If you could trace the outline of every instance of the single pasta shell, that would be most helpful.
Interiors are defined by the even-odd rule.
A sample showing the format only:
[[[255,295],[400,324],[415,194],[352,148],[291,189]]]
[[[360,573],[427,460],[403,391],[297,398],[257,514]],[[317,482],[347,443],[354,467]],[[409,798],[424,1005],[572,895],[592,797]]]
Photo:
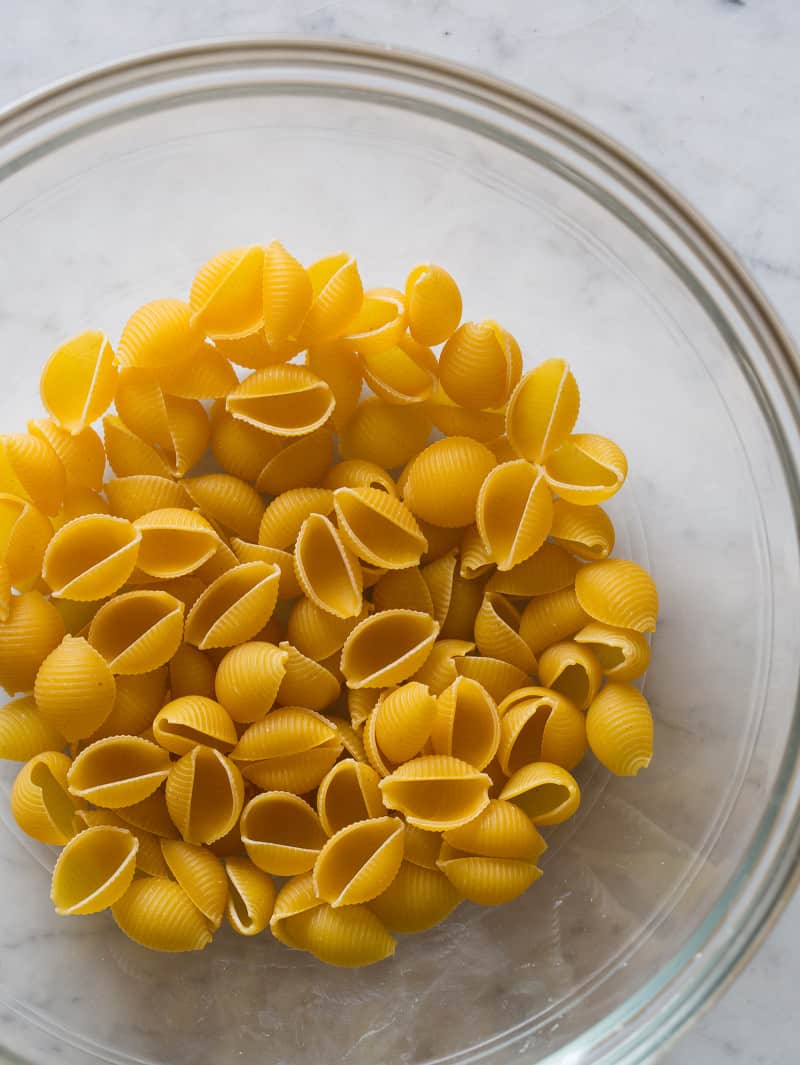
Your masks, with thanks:
[[[263,323],[262,286],[264,251],[258,244],[245,248],[239,248],[216,255],[201,267],[193,281],[190,298],[192,311],[191,324],[209,337],[237,338],[248,334]]]
[[[553,503],[550,490],[541,468],[533,466],[524,460],[500,464],[490,471],[481,487],[476,506],[476,524],[488,552],[501,571],[507,571],[529,558],[540,548],[549,534],[553,519]]]
[[[173,299],[159,299],[143,305],[131,316],[123,329],[117,350],[117,362],[124,367],[138,367],[146,369],[158,369],[172,364],[185,362],[200,346],[203,339],[202,332],[192,321],[192,308],[188,303]]]
[[[609,682],[595,698],[586,716],[586,731],[590,748],[599,761],[614,774],[620,776],[634,776],[649,765],[653,751],[653,718],[647,701],[641,693],[629,683]]]
[[[215,459],[226,473],[246,481],[255,482],[265,465],[282,450],[284,441],[234,417],[226,410],[223,402],[219,401],[212,406],[210,447]]]
[[[418,754],[429,740],[437,715],[438,703],[425,684],[412,681],[401,686],[385,695],[376,706],[374,726],[377,744],[390,762],[397,764],[404,762]]]
[[[494,559],[484,543],[476,525],[471,525],[465,530],[462,538],[460,551],[459,574],[463,579],[474,580],[485,577],[495,569]]]
[[[134,838],[138,846],[135,858],[135,871],[145,873],[149,876],[158,876],[169,877],[169,870],[162,856],[159,838],[150,833],[129,825],[115,813],[109,810],[93,809],[85,809],[76,811],[76,821],[80,828],[108,827],[129,832]]]
[[[158,578],[170,579],[191,573],[215,554],[219,539],[212,525],[197,512],[179,508],[167,508],[150,512],[135,520],[133,524],[142,534],[137,561],[138,567],[148,575]]]
[[[238,735],[233,721],[222,705],[212,699],[196,695],[190,695],[175,699],[168,703],[158,712],[153,723],[153,733],[157,743],[173,754],[184,755],[199,743],[225,753],[230,753],[238,742]]]
[[[155,744],[141,737],[117,736],[96,741],[80,752],[70,767],[67,779],[69,790],[72,795],[106,808],[115,809],[131,806],[150,796],[167,777],[170,770],[170,761],[168,753]]]
[[[412,514],[402,501],[379,489],[369,488],[340,488],[334,492],[334,505],[339,531],[345,543],[366,563],[388,570],[401,569],[417,565],[427,547],[427,542]]]
[[[142,590],[119,595],[102,605],[94,616],[89,628],[89,642],[100,654],[115,674],[137,674],[148,673],[167,663],[180,648],[183,632],[184,604],[166,591]]]
[[[116,816],[125,824],[134,829],[144,831],[157,837],[168,839],[177,838],[178,833],[170,817],[166,802],[164,785],[162,785],[154,792],[138,802],[128,806],[116,809]]]
[[[342,457],[347,460],[360,459],[374,463],[385,469],[394,469],[404,465],[424,448],[432,427],[432,420],[424,404],[390,404],[378,396],[366,398],[358,403],[347,423],[339,430],[339,444]]]
[[[205,409],[198,400],[167,396],[166,401],[171,444],[164,452],[174,476],[182,477],[201,460],[207,449],[210,439],[210,423]]]
[[[494,321],[488,320],[480,323],[468,322],[462,324],[447,341],[440,355],[440,380],[447,394],[457,403],[466,408],[482,409],[503,407],[520,379],[522,362],[519,346],[514,338]]]
[[[272,345],[268,341],[263,328],[259,327],[245,336],[233,339],[219,338],[215,339],[215,346],[226,359],[239,366],[254,370],[278,363],[288,361],[298,354],[299,346],[291,340]]]
[[[550,535],[556,542],[579,558],[589,561],[595,561],[607,558],[613,549],[615,542],[615,532],[610,517],[598,506],[580,506],[560,499],[555,501],[553,511],[553,520]]]
[[[207,655],[191,645],[182,643],[169,662],[169,682],[170,692],[174,699],[189,695],[197,695],[213,698],[215,691],[215,669],[214,664]]]
[[[383,816],[385,812],[379,788],[379,776],[373,768],[363,762],[347,759],[335,764],[319,785],[317,797],[317,806],[320,822],[325,832],[331,837],[347,826],[360,821]]]
[[[166,395],[180,398],[200,400],[221,399],[239,382],[234,370],[227,358],[217,347],[204,343],[185,362],[171,365],[155,371],[158,382]]]
[[[250,723],[261,719],[272,707],[286,673],[288,652],[267,642],[252,641],[231,648],[219,663],[214,680],[214,686],[217,698],[235,722]]]
[[[266,929],[272,917],[276,895],[274,885],[270,876],[254,866],[247,858],[232,856],[225,859],[224,865],[228,886],[228,901],[225,915],[234,931],[243,936],[251,936],[258,935]]]
[[[312,486],[320,482],[333,463],[334,455],[334,435],[332,425],[327,423],[320,428],[299,438],[292,438],[273,456],[267,460],[256,478],[256,491],[276,495],[294,488]]]
[[[106,335],[101,332],[85,332],[67,341],[53,352],[47,360],[40,379],[40,393],[43,405],[56,422],[70,433],[76,434],[102,415],[113,400],[117,379],[114,352]]]
[[[133,941],[149,949],[167,952],[181,952],[204,949],[212,939],[206,919],[178,883],[163,877],[148,877],[133,881],[125,894],[112,907],[112,915],[119,928]]]
[[[342,750],[341,743],[338,738],[327,745],[322,745],[301,754],[282,756],[258,762],[247,763],[243,767],[243,776],[259,789],[265,791],[289,791],[298,795],[306,794],[316,789],[339,756]]]
[[[227,532],[248,541],[253,541],[257,539],[259,525],[264,511],[263,501],[256,491],[243,480],[226,474],[207,474],[202,476],[184,479],[182,484],[194,503],[206,518],[218,523]]]
[[[553,644],[571,637],[591,619],[578,601],[574,587],[568,587],[563,590],[532,598],[524,609],[520,621],[519,634],[534,654],[538,654]]]
[[[337,432],[341,432],[349,421],[358,405],[362,389],[362,373],[360,359],[347,341],[335,340],[309,347],[305,357],[308,368],[319,378],[327,383],[335,399],[335,407],[330,420]]]
[[[157,449],[131,431],[117,415],[106,415],[103,419],[104,446],[109,464],[117,478],[126,478],[130,476],[149,476],[170,479],[173,475],[173,470],[168,462]]]
[[[129,368],[121,370],[115,398],[115,404],[118,415],[130,432],[152,446],[167,449],[171,448],[172,442],[166,398],[157,377],[150,371],[137,368]]]
[[[554,645],[544,651],[538,660],[538,674],[542,685],[562,694],[580,710],[586,710],[599,690],[603,680],[603,671],[600,662],[590,648],[574,641],[565,641]]]
[[[295,570],[298,581],[306,596],[319,607],[339,618],[352,618],[358,616],[362,610],[363,580],[358,558],[345,542],[339,531],[327,518],[319,514],[311,514],[303,523],[298,534],[295,550]]]
[[[493,442],[503,431],[505,424],[503,410],[477,410],[460,406],[452,401],[440,384],[426,404],[427,409],[435,427],[445,436],[458,436],[469,437],[486,444],[494,451]],[[513,452],[499,461],[505,461],[519,457]]]
[[[287,364],[279,364],[256,371],[228,393],[225,408],[234,416],[266,432],[283,437],[303,436],[321,427],[331,415],[335,407],[335,398],[329,385],[305,367]]]
[[[271,345],[278,344],[296,336],[310,308],[314,294],[310,277],[299,261],[278,241],[273,241],[264,249],[262,285],[262,301],[264,328],[267,339]]]
[[[575,592],[581,606],[591,618],[607,624],[640,632],[651,632],[655,630],[658,611],[658,593],[653,579],[642,567],[631,561],[620,559],[608,559],[582,567],[576,577]]]
[[[627,461],[624,454],[616,444],[604,437],[590,434],[576,434],[571,436],[555,451],[549,456],[544,465],[545,472],[551,487],[558,496],[571,503],[587,506],[600,503],[612,497],[621,487],[627,477]]]
[[[278,591],[278,601],[296,598],[302,594],[302,590],[297,579],[294,569],[294,559],[292,553],[279,548],[269,547],[244,541],[236,537],[232,537],[230,543],[235,554],[240,562],[247,562],[260,561],[277,565],[280,570],[280,577]]]
[[[74,434],[64,427],[49,419],[40,419],[28,421],[28,431],[48,443],[55,452],[64,467],[67,484],[83,487],[97,492],[101,489],[106,462],[102,441],[96,432],[88,425]]]
[[[452,276],[442,267],[432,263],[423,263],[416,266],[411,270],[406,280],[405,290],[409,329],[413,337],[422,344],[437,345],[448,339],[457,329],[462,313],[462,299],[458,286]]]
[[[27,590],[37,584],[41,573],[42,563],[47,546],[53,534],[53,527],[49,519],[32,504],[16,496],[2,493],[0,497],[0,555],[8,568],[8,579],[12,585],[22,591]]]
[[[477,681],[488,693],[497,705],[512,692],[530,683],[530,676],[518,667],[508,662],[493,657],[473,655],[466,651],[452,658],[455,674]]]
[[[93,601],[112,595],[128,580],[136,564],[141,536],[141,532],[125,519],[107,515],[88,515],[76,519],[61,527],[49,542],[43,561],[42,575],[56,598],[67,598],[82,601]]]
[[[384,687],[404,681],[418,671],[430,653],[439,631],[439,625],[429,615],[407,610],[390,610],[377,613],[359,622],[347,638],[342,651],[341,667],[349,687]]]
[[[491,782],[489,777],[472,766],[454,757],[443,755],[431,755],[417,758],[405,763],[380,783],[384,805],[391,809],[399,810],[410,824],[427,830],[443,831],[465,823],[478,815],[489,802],[488,792]]]
[[[424,868],[404,860],[397,875],[385,892],[370,902],[369,908],[391,932],[409,934],[427,930],[442,922],[458,905],[462,900],[461,896],[445,876],[437,870]]]
[[[406,324],[405,302],[403,294],[395,289],[371,289],[364,294],[359,310],[347,325],[347,333],[343,338],[365,361],[384,352],[399,342],[405,332]]]
[[[333,745],[340,746],[336,731],[331,722],[320,714],[302,707],[282,707],[249,726],[242,735],[231,756],[235,762],[243,764],[292,755],[307,753],[317,747]]]
[[[57,860],[53,870],[50,896],[57,914],[61,916],[98,913],[117,902],[125,893],[133,881],[139,842],[127,829],[99,825],[81,832],[67,843]]]
[[[545,762],[537,762],[523,767],[513,774],[502,789],[499,799],[512,801],[522,809],[535,825],[550,825],[562,823],[577,812],[580,801],[580,790],[576,781],[567,770],[560,766]]]
[[[313,514],[328,515],[334,510],[334,493],[328,489],[316,488],[296,488],[281,494],[266,507],[261,520],[257,538],[260,545],[283,549],[293,549],[301,528],[308,517]]]
[[[31,434],[14,433],[0,435],[0,491],[31,501],[40,510],[48,515],[56,515],[61,506],[66,484],[66,473],[59,457],[47,441]]]
[[[419,343],[409,336],[401,335],[388,346],[368,352],[362,351],[362,369],[365,381],[373,391],[387,402],[400,405],[424,402],[432,395],[437,383],[438,363],[431,349]],[[391,324],[396,326],[400,319]]]
[[[62,752],[48,751],[35,756],[24,765],[17,775],[11,788],[10,801],[11,813],[19,827],[29,836],[43,843],[63,846],[73,837],[78,829],[75,820],[76,810],[80,804],[67,790],[67,778],[71,760]]]
[[[217,647],[229,647],[250,639],[267,623],[276,605],[280,571],[277,565],[260,562],[239,564],[216,579],[197,600],[187,615],[184,639],[202,650]]]
[[[410,567],[403,570],[390,570],[382,576],[373,587],[372,602],[377,610],[400,609],[408,609],[427,613],[433,616],[433,601],[427,584],[418,567]]]
[[[464,853],[477,856],[514,859],[535,862],[546,849],[546,843],[522,809],[509,801],[493,799],[476,818],[462,826],[445,832],[443,838],[445,843]]]
[[[388,888],[398,871],[402,862],[404,849],[404,824],[398,818],[386,816],[357,822],[346,826],[325,843],[316,860],[313,871],[313,884],[316,894],[333,907],[362,904],[375,898]]]
[[[379,919],[365,905],[355,905],[336,909],[326,903],[286,919],[284,933],[293,946],[307,951],[326,964],[342,967],[360,967],[376,963],[394,954],[396,943]]]
[[[228,885],[223,864],[208,848],[178,840],[161,839],[160,848],[169,871],[192,902],[208,921],[213,929],[219,928],[228,900]]]
[[[182,484],[165,477],[150,475],[135,475],[109,480],[104,486],[113,514],[132,522],[150,512],[168,508],[185,508],[191,506],[191,500]]]
[[[418,682],[427,686],[434,695],[441,695],[457,678],[459,674],[455,663],[460,656],[466,655],[475,650],[475,644],[469,641],[453,639],[440,639],[435,642],[430,655],[419,671],[414,675],[413,679]]]
[[[71,742],[88,737],[104,722],[111,712],[115,700],[116,688],[112,672],[105,660],[85,639],[65,635],[61,643],[45,659],[37,672],[34,687],[34,696],[39,712],[63,736]]]
[[[513,598],[530,598],[536,596],[542,596],[561,591],[573,585],[580,563],[561,546],[546,541],[531,557],[505,572],[497,572],[488,580],[487,591],[496,591]]]
[[[15,597],[10,601],[7,619],[0,623],[0,682],[10,694],[20,691],[32,691],[39,666],[62,640],[65,630],[63,620],[53,604],[36,591],[29,591]]]
[[[414,515],[433,524],[448,527],[467,526],[475,520],[476,507],[482,484],[495,465],[494,455],[482,444],[467,437],[449,437],[433,443],[418,454],[409,467],[403,494],[405,502]]]
[[[384,491],[393,496],[397,495],[396,485],[390,475],[381,467],[374,463],[359,459],[352,459],[342,461],[334,465],[327,473],[322,482],[322,486],[333,491],[340,488],[370,488]]]
[[[329,658],[341,650],[346,638],[355,626],[360,617],[340,618],[325,611],[309,599],[300,598],[291,609],[287,624],[287,633],[289,641],[303,654],[310,658],[321,661]]]
[[[586,722],[580,711],[564,696],[545,688],[531,687],[508,697],[500,707],[501,721],[500,741],[497,753],[499,763],[505,775],[510,776],[529,763],[543,761],[551,762],[571,770],[580,762],[586,751]]]
[[[165,797],[170,816],[185,841],[197,844],[207,844],[224,837],[238,820],[244,803],[244,784],[239,768],[219,751],[206,746],[197,745],[193,747],[170,767],[166,783]]]
[[[311,304],[297,334],[298,340],[302,347],[308,347],[334,338],[342,334],[358,313],[363,299],[363,288],[355,258],[344,252],[319,260],[308,267],[308,275],[311,281],[313,296]]]
[[[308,872],[294,877],[283,884],[276,897],[272,916],[270,922],[270,930],[278,941],[291,948],[299,949],[298,945],[286,931],[292,918],[323,904],[314,891],[312,873]]]
[[[32,696],[26,696],[7,704],[0,712],[0,759],[25,762],[47,751],[62,751],[65,745],[65,739],[39,711]]]
[[[293,876],[311,870],[327,838],[317,814],[311,806],[297,795],[287,792],[274,791],[255,796],[244,808],[240,822],[242,839],[249,857],[255,866],[267,873],[280,876]]]
[[[442,833],[435,831],[427,831],[407,822],[404,840],[404,860],[420,867],[435,871],[442,843]]]
[[[479,769],[484,769],[491,761],[497,752],[500,739],[500,721],[496,705],[490,695],[477,681],[464,677],[457,677],[453,682],[438,698],[437,711],[432,727],[430,738],[434,754],[452,756]]]
[[[536,658],[522,635],[520,627],[520,616],[509,600],[495,592],[486,592],[475,620],[474,632],[476,645],[481,654],[510,662],[528,675],[536,670]]]
[[[580,406],[580,397],[577,384],[568,364],[564,360],[553,358],[545,361],[524,376],[514,390],[506,409],[506,432],[511,445],[521,457],[532,463],[541,463],[567,440],[577,420]]]
[[[278,690],[277,701],[283,705],[299,705],[315,711],[320,711],[333,704],[340,694],[340,683],[328,669],[302,654],[287,641],[279,643],[280,648],[286,652],[285,673]]]
[[[641,633],[596,622],[591,622],[575,634],[574,640],[578,643],[589,647],[599,662],[604,674],[614,681],[630,681],[644,674],[650,662],[650,646],[645,636]]]
[[[439,863],[439,867],[460,895],[479,905],[490,906],[505,904],[516,898],[529,888],[541,875],[541,870],[532,862],[504,858],[468,856],[445,845]]]

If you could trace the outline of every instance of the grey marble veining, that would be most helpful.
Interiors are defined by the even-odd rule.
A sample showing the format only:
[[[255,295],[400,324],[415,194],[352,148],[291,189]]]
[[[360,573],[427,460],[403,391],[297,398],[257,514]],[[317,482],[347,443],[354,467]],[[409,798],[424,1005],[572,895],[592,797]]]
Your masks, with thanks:
[[[492,5],[476,0],[210,0],[147,0],[121,5],[98,0],[4,0],[6,33],[0,46],[0,106],[57,78],[134,52],[214,37],[282,34],[357,38],[421,50],[477,66],[549,97],[579,113],[625,143],[683,192],[725,236],[759,281],[795,335],[800,337],[800,197],[800,138],[796,137],[800,74],[796,58],[800,37],[800,8],[790,0],[584,0],[498,0]],[[665,1065],[743,1063],[755,1065],[782,1065],[796,1060],[795,991],[800,971],[800,899],[791,903],[763,948],[722,1000],[665,1054]]]

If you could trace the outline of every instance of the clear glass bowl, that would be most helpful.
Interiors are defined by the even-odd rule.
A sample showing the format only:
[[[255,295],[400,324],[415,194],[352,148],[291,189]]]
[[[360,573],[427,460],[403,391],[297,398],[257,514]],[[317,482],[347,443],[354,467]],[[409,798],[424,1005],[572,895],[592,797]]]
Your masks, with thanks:
[[[464,905],[438,930],[402,941],[395,959],[364,971],[330,970],[263,937],[247,942],[224,933],[199,956],[153,956],[120,936],[109,916],[64,920],[53,915],[47,895],[52,854],[20,837],[0,796],[0,1048],[6,1060],[131,1063],[372,1063],[641,1062],[665,1044],[742,963],[791,888],[798,843],[798,360],[771,309],[724,245],[685,203],[628,153],[574,117],[511,87],[433,61],[355,46],[274,42],[211,45],[148,57],[93,73],[22,103],[0,117],[0,336],[5,384],[0,401],[3,428],[19,430],[33,413],[40,365],[57,341],[87,327],[117,332],[133,306],[162,294],[184,295],[196,265],[218,249],[278,235],[306,261],[341,246],[355,251],[369,284],[398,284],[409,264],[426,258],[445,263],[462,283],[468,317],[496,316],[519,337],[529,364],[556,353],[572,360],[584,397],[582,426],[616,438],[630,456],[631,480],[611,508],[619,530],[618,553],[646,563],[657,578],[663,606],[646,688],[657,719],[655,762],[636,780],[611,779],[594,764],[581,770],[585,801],[575,822],[551,832],[542,881],[516,903],[490,911]],[[14,767],[2,766],[0,790],[7,791]]]

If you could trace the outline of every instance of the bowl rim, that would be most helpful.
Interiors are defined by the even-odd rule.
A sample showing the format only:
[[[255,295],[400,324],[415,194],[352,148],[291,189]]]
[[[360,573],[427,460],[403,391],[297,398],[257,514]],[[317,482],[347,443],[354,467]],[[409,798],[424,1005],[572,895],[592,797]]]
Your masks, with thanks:
[[[248,64],[269,68],[294,64],[394,78],[470,101],[533,129],[545,128],[561,137],[656,213],[713,273],[756,335],[793,418],[795,431],[800,427],[800,354],[774,307],[729,244],[680,192],[619,142],[569,110],[529,90],[469,66],[414,51],[357,41],[273,36],[247,38],[225,37],[146,51],[58,80],[0,109],[0,152],[101,99],[173,79]],[[782,804],[774,804],[762,817],[746,856],[718,901],[689,941],[631,997],[564,1047],[542,1058],[539,1065],[591,1059],[597,1065],[636,1065],[662,1050],[715,1002],[747,964],[777,920],[800,882],[800,704],[796,696],[792,727],[775,785],[782,781]],[[479,1056],[504,1044],[502,1033],[475,1049]],[[9,1065],[36,1065],[1,1045]],[[783,460],[797,485],[798,479],[794,458],[785,449]],[[800,523],[800,500],[796,493],[793,502],[796,530]],[[57,136],[51,134],[33,154],[40,156]],[[452,1059],[465,1060],[472,1051],[457,1051]]]

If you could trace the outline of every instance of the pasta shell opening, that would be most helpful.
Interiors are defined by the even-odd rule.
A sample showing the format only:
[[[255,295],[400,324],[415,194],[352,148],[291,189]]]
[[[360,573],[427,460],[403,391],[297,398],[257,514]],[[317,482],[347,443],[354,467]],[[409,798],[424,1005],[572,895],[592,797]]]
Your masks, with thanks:
[[[212,526],[199,514],[190,510],[170,508],[151,512],[135,520],[134,525],[142,534],[136,565],[148,575],[158,578],[170,579],[188,574],[197,569],[215,554],[219,540]]]
[[[94,742],[80,752],[70,767],[67,779],[69,790],[72,795],[89,800],[95,805],[113,809],[130,806],[153,794],[167,777],[170,770],[170,760],[167,752],[155,744],[141,737],[116,736]]]
[[[225,872],[228,883],[228,901],[225,914],[234,931],[241,935],[248,936],[257,935],[264,931],[269,924],[273,912],[275,899],[275,889],[271,878],[245,858],[233,856],[225,859]]]
[[[362,352],[362,366],[365,380],[375,393],[389,403],[399,404],[420,403],[428,399],[436,388],[438,367],[436,358],[431,349],[420,344],[411,337],[399,335],[391,344],[367,353]]]
[[[371,766],[349,759],[336,763],[318,787],[317,807],[321,824],[327,835],[332,836],[348,825],[364,820],[382,816],[385,812],[379,788],[379,776]]]
[[[528,674],[533,673],[536,669],[536,658],[522,635],[520,615],[510,602],[497,592],[486,592],[475,619],[474,634],[479,653],[509,662]]]
[[[40,391],[43,404],[51,416],[70,433],[76,434],[103,414],[113,400],[117,379],[114,352],[105,334],[101,332],[85,332],[66,342],[54,351],[47,361],[41,376]]]
[[[548,359],[522,378],[510,398],[506,412],[506,430],[509,441],[520,456],[532,463],[540,463],[564,443],[574,427],[579,412],[580,398],[577,383],[567,363],[561,359]]]
[[[238,821],[244,802],[244,784],[238,768],[220,752],[209,747],[197,745],[170,767],[166,783],[165,797],[170,816],[186,842],[201,844],[211,843],[225,836]]]
[[[56,913],[62,916],[97,913],[110,906],[125,894],[133,879],[139,842],[129,831],[121,828],[99,826],[89,828],[69,841],[57,859],[52,876],[51,897]]]
[[[238,742],[238,735],[233,721],[223,707],[212,699],[197,695],[189,695],[170,701],[158,712],[153,723],[153,734],[158,743],[173,754],[184,755],[196,745],[203,745],[225,753],[231,752]]]
[[[12,814],[19,827],[29,836],[47,844],[64,845],[74,836],[78,828],[75,818],[77,808],[81,804],[67,791],[67,777],[70,766],[70,759],[62,752],[45,752],[36,756],[26,763],[16,776],[11,790],[10,805]]]
[[[580,630],[574,637],[576,642],[589,647],[598,660],[605,675],[616,681],[630,681],[644,674],[650,662],[650,646],[645,636],[637,632],[603,624],[598,622],[593,622]]]
[[[100,607],[92,620],[89,630],[89,642],[104,658],[113,672],[120,674],[141,674],[150,672],[167,663],[179,649],[183,633],[183,602],[166,592],[145,590],[127,593],[116,597]]]
[[[439,626],[429,615],[406,610],[392,610],[377,613],[359,623],[346,639],[342,652],[341,667],[349,687],[383,687],[402,682],[417,672],[429,655],[438,634]]]
[[[334,493],[334,505],[340,531],[347,544],[363,561],[385,569],[401,569],[417,565],[428,544],[414,517],[402,502],[382,490],[367,488],[354,489],[342,488]]]
[[[513,774],[500,793],[500,799],[512,801],[523,810],[535,825],[552,825],[561,823],[576,813],[580,802],[580,792],[577,783],[567,770],[560,766],[545,762],[539,762],[522,767]]]
[[[575,434],[567,439],[545,462],[545,472],[552,488],[560,497],[568,502],[580,505],[594,505],[610,498],[620,489],[627,476],[627,461],[624,454],[618,446],[606,438],[590,434]]]
[[[501,726],[498,761],[504,773],[509,777],[527,764],[542,761],[557,763],[567,769],[575,768],[586,751],[586,725],[584,717],[572,703],[562,695],[544,688],[533,687],[511,695],[500,707]]]
[[[226,399],[226,408],[234,416],[264,431],[279,436],[303,436],[321,427],[331,415],[335,407],[335,398],[328,384],[305,367],[289,364],[279,364],[256,371],[230,392]]]
[[[495,756],[500,740],[500,720],[496,706],[490,695],[478,682],[465,677],[459,677],[439,696],[436,715],[431,732],[431,744],[435,754],[453,756],[479,769],[484,769]]]
[[[269,792],[255,797],[245,806],[241,820],[242,839],[251,861],[260,869],[273,875],[292,876],[311,870],[327,839],[319,818],[311,806],[297,795],[285,792]]]
[[[304,522],[298,534],[295,552],[295,572],[303,591],[319,608],[341,618],[355,618],[362,610],[363,579],[357,556],[344,542],[338,530],[326,517],[313,513]]]
[[[412,759],[379,783],[384,803],[388,808],[398,810],[416,827],[433,831],[443,831],[467,822],[479,814],[489,801],[488,792],[491,782],[488,776],[467,763],[450,756],[433,755]]]
[[[101,599],[113,594],[128,580],[136,563],[142,534],[127,520],[107,515],[89,515],[76,519],[61,527],[53,536],[44,555],[42,575],[55,597],[86,601]]]
[[[218,577],[195,602],[186,618],[185,631],[186,641],[200,648],[228,647],[248,640],[260,631],[272,615],[277,599],[280,571],[278,566],[260,562],[240,564]]]
[[[313,885],[318,896],[334,908],[365,903],[378,896],[389,886],[399,870],[403,856],[404,824],[398,819],[390,816],[356,822],[342,829],[326,842],[315,863],[313,874]]]
[[[500,464],[490,472],[481,487],[476,506],[476,521],[481,536],[491,557],[501,571],[508,571],[534,554],[542,545],[550,532],[553,519],[553,503],[550,489],[541,469],[522,460]]]

